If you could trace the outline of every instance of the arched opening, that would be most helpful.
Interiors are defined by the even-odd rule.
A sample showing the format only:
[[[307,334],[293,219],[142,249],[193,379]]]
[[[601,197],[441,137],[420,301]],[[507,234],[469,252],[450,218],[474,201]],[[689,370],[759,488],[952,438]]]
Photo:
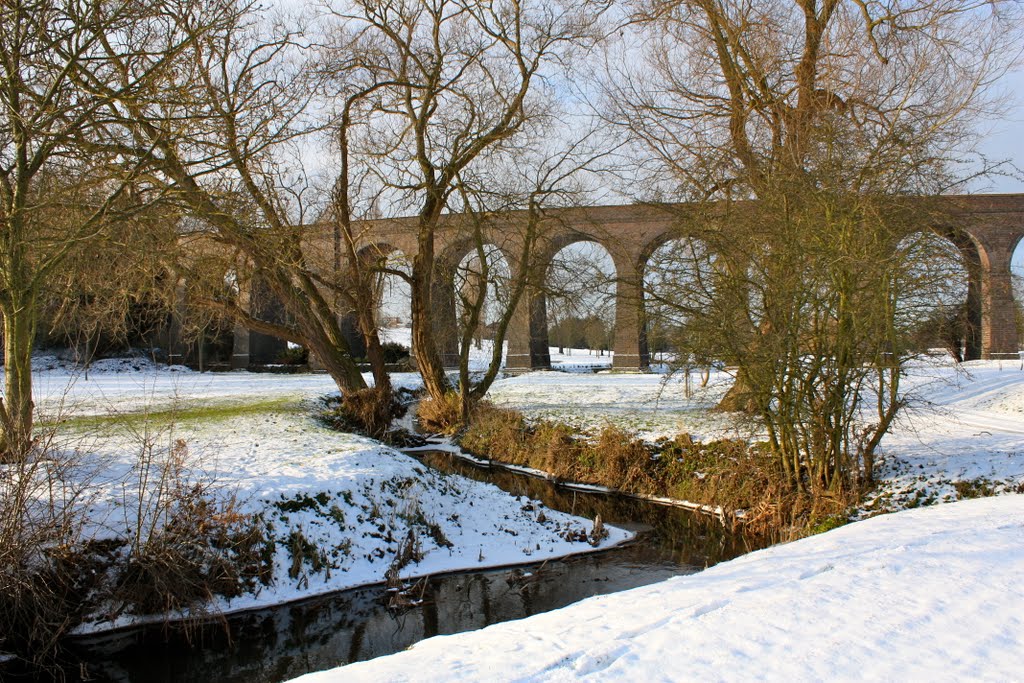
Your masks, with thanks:
[[[249,284],[249,314],[256,318],[277,324],[286,324],[288,320],[287,312],[282,302],[275,296],[269,283],[261,277],[253,277]],[[264,333],[253,331],[249,333],[248,352],[250,365],[272,365],[281,364],[289,359],[289,346],[286,341]]]
[[[610,365],[615,341],[617,278],[615,265],[608,250],[597,242],[582,240],[563,245],[551,258],[544,282],[544,292],[546,300],[546,319],[552,364],[564,366],[583,364]]]
[[[695,238],[683,237],[667,240],[654,250],[643,265],[644,303],[648,347],[653,363],[686,364],[694,360],[693,353],[705,354],[708,350],[699,348],[698,333],[691,324],[693,318],[700,312],[710,308],[714,294],[714,255],[704,241]]]
[[[387,244],[376,244],[362,249],[359,253],[363,277],[370,277],[374,325],[378,331],[384,350],[385,362],[398,363],[409,356],[411,345],[411,289],[403,274],[411,273],[411,262],[400,250]],[[366,357],[366,344],[356,311],[351,309],[352,303],[339,297],[339,325],[354,357],[358,359]],[[348,273],[345,278],[355,278],[356,274]]]
[[[959,361],[981,358],[980,260],[976,245],[964,234],[918,232],[901,239],[896,248],[897,266],[894,270],[892,299],[895,305],[895,323],[900,336],[907,340],[910,352],[947,352]]]
[[[1013,300],[1014,317],[1018,347],[1024,349],[1024,236],[1016,238],[1016,243],[1011,251],[1010,272],[1011,289]]]
[[[374,284],[375,318],[388,361],[395,362],[389,357],[400,351],[399,346],[404,348],[405,355],[409,355],[411,351],[411,286],[405,276],[411,275],[412,264],[410,259],[399,250],[393,249],[384,256],[379,265]]]

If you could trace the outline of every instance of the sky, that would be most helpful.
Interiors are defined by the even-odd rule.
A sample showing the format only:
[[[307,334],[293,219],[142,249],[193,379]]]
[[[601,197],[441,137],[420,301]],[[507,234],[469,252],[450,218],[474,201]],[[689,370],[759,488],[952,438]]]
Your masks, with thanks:
[[[1019,69],[1004,76],[999,86],[1011,99],[1003,118],[979,121],[979,130],[985,131],[979,150],[989,162],[1008,161],[1007,174],[972,182],[966,190],[972,193],[1024,193],[1024,63]],[[315,0],[268,0],[270,5],[293,11],[309,6]],[[1013,259],[1015,272],[1024,276],[1024,246],[1018,246]],[[330,164],[330,156],[325,157],[319,149],[314,155],[320,163],[313,162],[313,167],[322,167],[324,162]],[[330,168],[322,168],[325,172],[330,173]]]
[[[1002,86],[1015,100],[1005,118],[989,122],[991,130],[982,144],[982,152],[991,159],[1008,159],[1021,169],[1020,173],[1024,175],[1024,67],[1004,77]],[[1024,178],[995,178],[973,189],[987,193],[1024,193]]]

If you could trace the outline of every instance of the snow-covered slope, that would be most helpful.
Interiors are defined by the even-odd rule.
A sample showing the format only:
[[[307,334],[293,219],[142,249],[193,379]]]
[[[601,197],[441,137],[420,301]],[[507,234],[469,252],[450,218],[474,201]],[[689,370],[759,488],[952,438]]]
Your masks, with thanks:
[[[711,680],[1019,680],[1024,667],[1024,496],[1014,495],[961,502],[878,517],[786,545],[760,551],[695,574],[622,593],[593,598],[563,609],[469,633],[429,639],[402,653],[300,678],[301,683],[413,681],[534,681],[605,680],[638,681]]]
[[[86,538],[129,538],[136,528],[146,534],[158,528],[170,491],[189,491],[199,484],[216,500],[235,501],[241,511],[261,514],[271,526],[270,537],[275,543],[273,584],[230,600],[220,599],[206,608],[216,611],[233,611],[278,603],[380,581],[407,545],[415,548],[414,557],[400,568],[401,578],[543,560],[574,553],[609,547],[631,537],[631,532],[607,526],[604,539],[587,539],[593,521],[543,509],[539,503],[511,496],[492,485],[432,471],[413,458],[366,438],[327,429],[310,415],[317,397],[337,391],[327,375],[286,375],[239,372],[212,374],[155,366],[143,360],[98,362],[86,377],[63,364],[39,360],[34,392],[44,428],[61,420],[54,452],[71,464],[65,490],[77,494],[75,506],[84,513],[83,533]],[[79,631],[102,630],[148,619],[147,615],[121,614],[112,619],[102,610],[88,617]],[[38,492],[44,497],[51,488],[40,485]],[[311,561],[322,550],[323,563]],[[317,552],[304,550],[307,540]]]

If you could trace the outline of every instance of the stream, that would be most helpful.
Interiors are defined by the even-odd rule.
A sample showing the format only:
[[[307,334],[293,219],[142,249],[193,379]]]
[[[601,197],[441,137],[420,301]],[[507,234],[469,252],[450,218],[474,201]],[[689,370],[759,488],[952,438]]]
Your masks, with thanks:
[[[76,663],[65,673],[77,673],[81,680],[143,681],[201,681],[276,682],[310,672],[401,651],[423,638],[470,630],[555,609],[595,595],[620,591],[693,572],[768,544],[730,532],[714,517],[618,495],[574,491],[526,474],[479,466],[444,451],[411,453],[435,469],[493,483],[512,494],[539,500],[549,507],[590,518],[600,514],[604,522],[636,530],[638,540],[617,548],[545,563],[433,576],[421,585],[423,605],[398,613],[387,608],[384,590],[380,585],[345,591],[289,604],[235,615],[183,635],[158,625],[74,639],[73,648]]]

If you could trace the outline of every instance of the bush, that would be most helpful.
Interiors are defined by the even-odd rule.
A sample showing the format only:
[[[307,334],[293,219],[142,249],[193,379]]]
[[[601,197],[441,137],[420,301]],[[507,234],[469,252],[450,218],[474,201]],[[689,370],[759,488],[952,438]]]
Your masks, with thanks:
[[[385,363],[392,364],[402,363],[410,358],[410,349],[404,345],[397,342],[390,342],[384,342],[381,346]]]
[[[146,430],[124,502],[126,527],[113,530],[113,538],[85,539],[80,531],[91,502],[76,488],[86,465],[78,451],[44,448],[19,463],[0,466],[0,621],[0,650],[13,652],[42,674],[59,666],[60,640],[86,618],[113,619],[122,614],[174,616],[184,610],[200,615],[215,595],[234,597],[271,582],[274,548],[261,515],[244,512],[234,498],[219,495],[210,485],[190,479],[196,462],[183,441],[177,439],[170,448],[155,446],[164,439]]]
[[[451,392],[439,400],[426,398],[419,403],[417,410],[417,419],[422,431],[437,434],[453,435],[463,427],[460,398],[457,393]]]
[[[305,347],[299,346],[291,346],[279,352],[275,359],[275,363],[285,365],[304,365],[308,363],[308,351]]]
[[[234,498],[218,499],[199,484],[172,494],[173,510],[169,520],[139,546],[130,548],[124,562],[120,563],[108,602],[115,606],[111,618],[121,613],[144,615],[187,611],[200,615],[211,596],[235,597],[257,590],[260,585],[269,585],[272,578],[274,546],[261,515],[242,512]]]
[[[625,430],[609,425],[595,435],[578,436],[572,426],[544,420],[530,426],[519,412],[482,403],[474,413],[474,420],[458,440],[465,450],[501,462],[535,468],[560,479],[605,486],[629,493],[673,498],[732,511],[744,510],[743,527],[752,534],[770,534],[781,540],[806,534],[831,515],[837,516],[850,506],[850,501],[822,494],[813,497],[791,489],[780,464],[763,445],[737,440],[696,441],[686,433],[650,445]]]
[[[71,472],[80,466],[77,453],[52,450],[44,445],[11,463],[0,463],[0,624],[0,650],[16,653],[31,666],[50,666],[56,657],[58,641],[78,621],[83,610],[83,597],[91,588],[94,575],[88,572],[81,561],[81,520],[76,510],[86,503],[81,489],[69,484]]]
[[[481,402],[476,408],[473,422],[460,438],[460,444],[468,451],[500,460],[513,459],[528,436],[527,425],[524,416],[517,411],[499,408],[487,402]],[[497,448],[500,452],[494,453]]]

